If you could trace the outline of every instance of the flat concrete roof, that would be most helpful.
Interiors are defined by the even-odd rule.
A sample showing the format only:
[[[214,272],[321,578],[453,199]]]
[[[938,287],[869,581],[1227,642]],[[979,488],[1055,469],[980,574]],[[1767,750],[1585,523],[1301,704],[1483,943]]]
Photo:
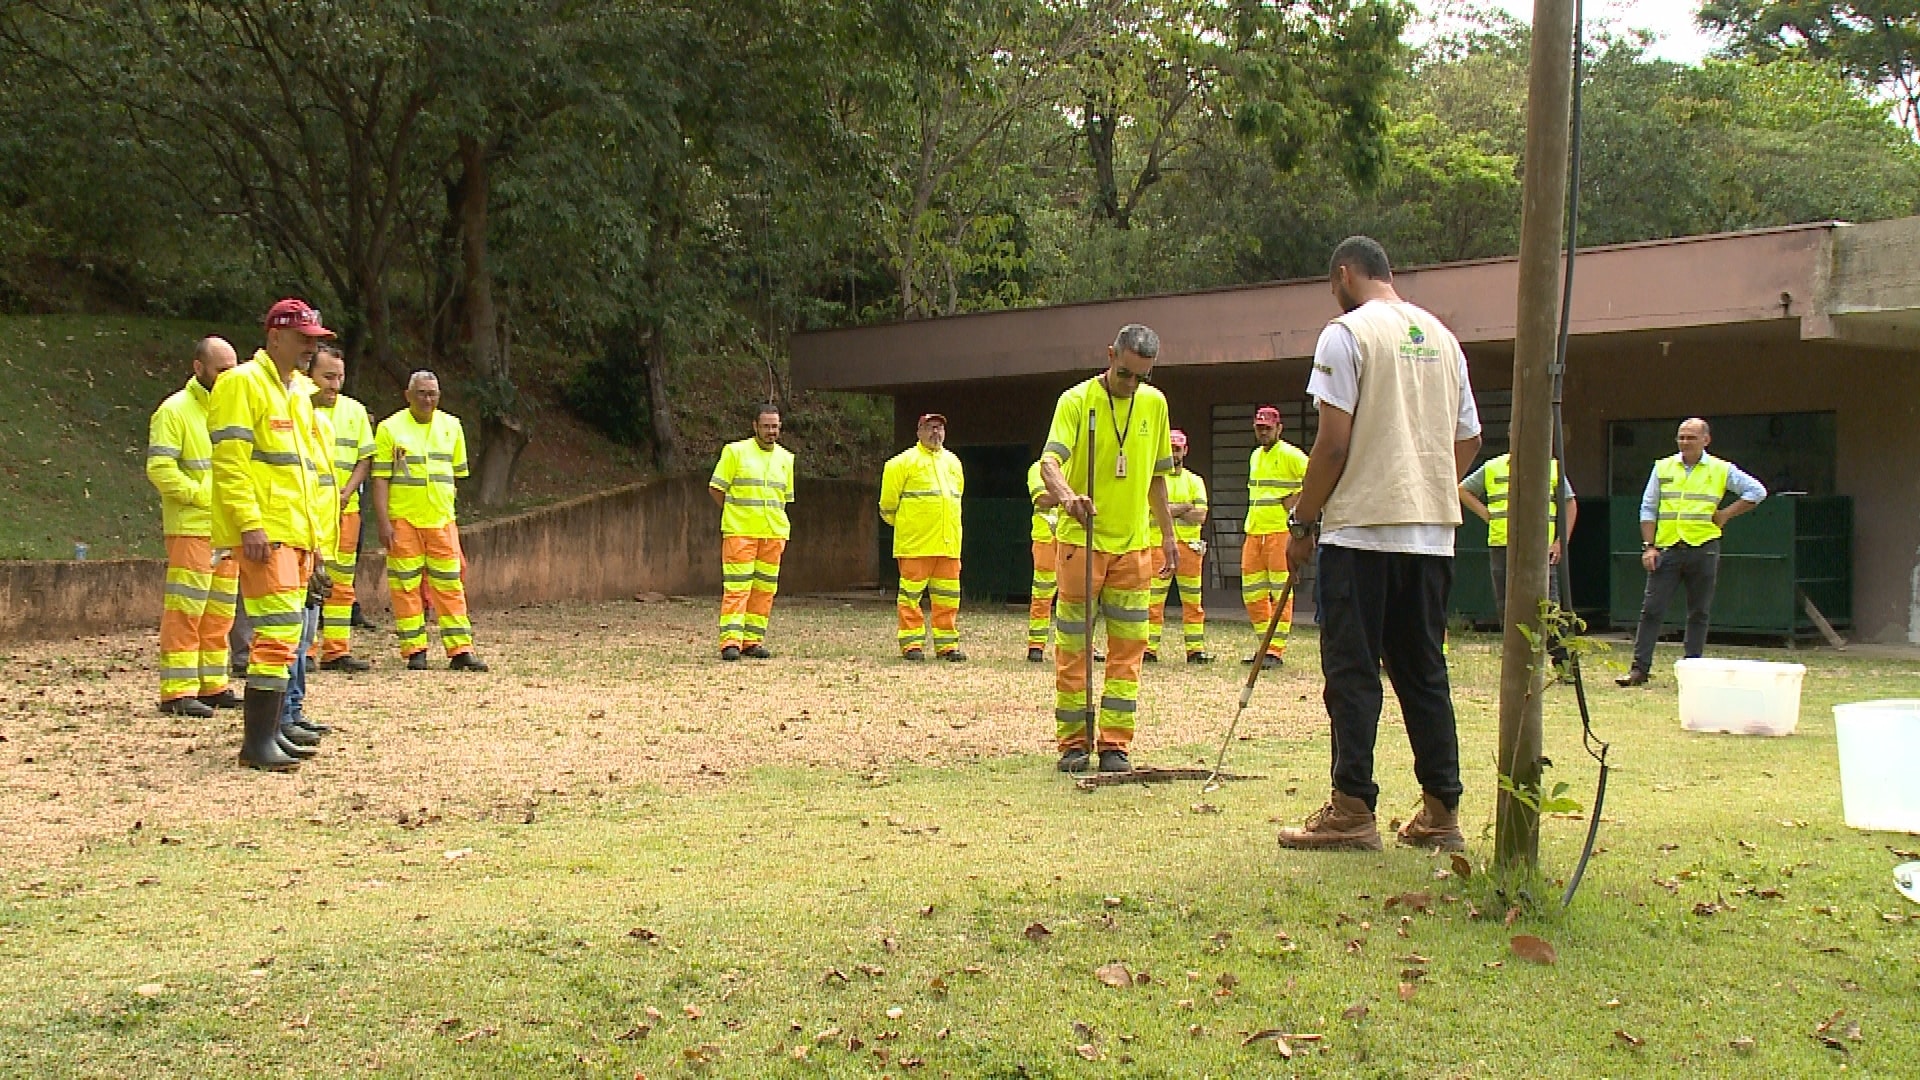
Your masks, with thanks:
[[[1832,222],[1582,249],[1576,262],[1571,331],[1576,342],[1673,332],[1688,337],[1770,335],[1849,342],[1869,347],[1920,350],[1920,216],[1860,225]],[[1086,371],[1104,366],[1104,347],[1125,322],[1146,322],[1162,335],[1161,367],[1224,365],[1309,357],[1324,325],[1339,313],[1325,278],[1315,278],[1183,293],[964,315],[795,334],[791,343],[793,380],[800,388],[884,393],[911,386]],[[1397,270],[1393,279],[1400,295],[1436,313],[1470,349],[1512,347],[1519,263],[1511,257]]]

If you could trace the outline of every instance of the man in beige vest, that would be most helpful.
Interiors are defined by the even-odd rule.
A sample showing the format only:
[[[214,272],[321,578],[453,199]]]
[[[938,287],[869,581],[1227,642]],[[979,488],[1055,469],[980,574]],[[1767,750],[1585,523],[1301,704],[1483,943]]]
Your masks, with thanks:
[[[1282,847],[1380,850],[1372,760],[1383,699],[1380,673],[1383,666],[1402,708],[1423,804],[1397,835],[1402,844],[1458,850],[1465,847],[1456,812],[1461,793],[1458,744],[1443,646],[1455,530],[1462,520],[1457,486],[1480,448],[1480,427],[1463,352],[1453,334],[1434,315],[1401,299],[1393,287],[1388,256],[1377,242],[1357,235],[1340,243],[1331,259],[1332,292],[1343,312],[1319,337],[1307,393],[1317,401],[1319,428],[1290,527],[1289,565],[1302,567],[1318,545],[1324,694],[1332,729],[1332,792],[1328,803],[1299,827],[1280,830]]]

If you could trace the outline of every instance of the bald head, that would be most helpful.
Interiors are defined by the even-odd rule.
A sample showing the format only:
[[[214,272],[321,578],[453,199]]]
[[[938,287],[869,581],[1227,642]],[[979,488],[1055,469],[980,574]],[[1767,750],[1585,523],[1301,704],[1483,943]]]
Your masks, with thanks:
[[[1698,463],[1711,441],[1710,426],[1704,419],[1696,417],[1683,421],[1679,426],[1676,439],[1683,461],[1690,466]]]
[[[193,355],[193,366],[194,376],[206,390],[211,391],[219,377],[235,367],[237,362],[236,352],[231,344],[222,338],[208,335],[197,343]]]

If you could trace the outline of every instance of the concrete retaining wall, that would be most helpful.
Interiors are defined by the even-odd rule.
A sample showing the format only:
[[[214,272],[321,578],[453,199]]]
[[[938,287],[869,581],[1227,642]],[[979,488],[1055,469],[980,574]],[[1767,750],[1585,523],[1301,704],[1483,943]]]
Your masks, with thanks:
[[[603,601],[645,592],[717,594],[720,583],[718,512],[701,477],[687,477],[618,489],[461,529],[470,604],[482,610],[560,601]],[[154,627],[159,621],[164,564],[158,560],[0,562],[0,640],[44,639]],[[856,482],[801,479],[792,511],[793,531],[780,575],[782,592],[831,591],[878,580],[876,490]],[[360,559],[357,587],[364,606],[378,613],[388,609],[383,557],[370,553]]]

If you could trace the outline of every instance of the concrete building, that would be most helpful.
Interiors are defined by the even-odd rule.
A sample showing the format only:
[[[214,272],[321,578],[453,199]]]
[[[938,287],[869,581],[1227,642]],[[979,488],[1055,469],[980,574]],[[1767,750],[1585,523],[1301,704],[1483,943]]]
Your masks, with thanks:
[[[1576,264],[1565,408],[1569,478],[1584,498],[1638,499],[1650,460],[1673,452],[1672,429],[1684,417],[1701,414],[1714,422],[1714,451],[1741,464],[1775,489],[1853,499],[1852,633],[1858,640],[1920,642],[1920,217],[1861,225],[1826,223],[1584,250]],[[898,444],[912,442],[914,418],[930,410],[949,416],[950,445],[973,460],[968,492],[994,493],[1038,454],[1057,392],[1104,365],[1104,347],[1126,321],[1151,324],[1164,340],[1154,380],[1170,399],[1173,422],[1191,436],[1190,466],[1207,478],[1216,510],[1215,585],[1233,588],[1252,410],[1276,404],[1286,417],[1285,438],[1306,449],[1316,426],[1304,389],[1316,336],[1337,310],[1324,278],[807,333],[793,339],[793,379],[802,388],[892,395]],[[1509,258],[1399,270],[1394,281],[1403,296],[1432,310],[1456,331],[1467,352],[1491,455],[1506,449],[1518,265]]]

